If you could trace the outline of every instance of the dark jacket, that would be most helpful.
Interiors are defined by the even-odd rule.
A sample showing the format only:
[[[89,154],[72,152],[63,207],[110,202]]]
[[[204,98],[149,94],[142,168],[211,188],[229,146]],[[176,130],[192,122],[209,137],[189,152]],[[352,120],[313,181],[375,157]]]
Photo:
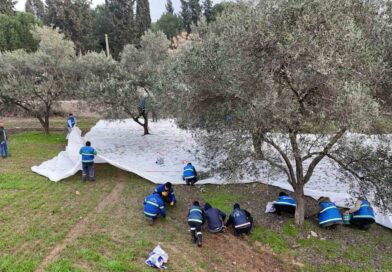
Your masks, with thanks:
[[[208,227],[210,230],[214,230],[222,227],[226,218],[226,214],[216,208],[212,208],[210,205],[206,204],[204,210],[205,208],[205,214],[208,225]]]
[[[205,220],[205,214],[203,210],[200,206],[193,205],[189,210],[188,213],[188,222],[191,223],[189,222],[195,223],[204,224]]]
[[[0,128],[0,143],[4,141],[8,140],[8,137],[6,132],[4,128]]]
[[[249,227],[252,225],[252,221],[253,221],[250,213],[244,209],[236,208],[230,215],[229,219],[226,224],[226,226],[228,226],[233,225],[235,229],[240,229]]]

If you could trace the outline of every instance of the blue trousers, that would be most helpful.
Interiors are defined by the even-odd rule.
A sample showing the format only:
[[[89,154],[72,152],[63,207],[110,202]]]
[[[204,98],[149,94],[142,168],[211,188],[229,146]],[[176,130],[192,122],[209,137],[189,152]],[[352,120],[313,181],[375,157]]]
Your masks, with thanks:
[[[4,141],[0,143],[0,153],[1,157],[5,158],[8,157],[8,148],[7,143],[8,142]]]
[[[89,179],[90,181],[94,181],[94,163],[92,162],[90,163],[82,163],[82,181],[85,182],[87,178],[87,175],[89,175]]]

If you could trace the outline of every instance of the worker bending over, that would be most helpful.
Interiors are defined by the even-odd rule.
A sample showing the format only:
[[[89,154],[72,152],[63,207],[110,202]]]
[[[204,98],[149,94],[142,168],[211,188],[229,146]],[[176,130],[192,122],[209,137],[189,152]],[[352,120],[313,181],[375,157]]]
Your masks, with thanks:
[[[231,213],[229,218],[226,224],[226,227],[233,225],[235,235],[238,236],[242,234],[247,234],[249,235],[251,231],[253,223],[253,219],[250,213],[244,209],[241,209],[239,203],[235,203],[233,208],[234,208],[233,212]]]
[[[296,209],[296,202],[293,198],[289,196],[284,192],[280,192],[279,195],[279,197],[277,201],[275,201],[274,206],[276,210],[276,214],[280,216],[282,213],[283,212],[290,214],[294,214]]]
[[[223,232],[225,227],[224,222],[226,218],[226,214],[220,210],[216,208],[214,208],[208,203],[206,203],[204,207],[204,208],[206,219],[208,226],[208,231],[212,233],[216,233]]]
[[[157,186],[154,192],[158,194],[162,197],[163,201],[170,204],[172,207],[176,202],[176,200],[175,195],[172,186],[173,185],[169,182],[166,183],[161,185],[159,185]]]
[[[146,217],[146,218],[151,220],[151,224],[155,224],[159,214],[160,215],[164,218],[166,217],[166,214],[163,200],[159,194],[154,192],[154,193],[148,196],[147,197],[144,201],[144,213]]]
[[[188,214],[188,226],[189,224],[193,243],[196,243],[200,248],[202,245],[202,235],[201,226],[204,224],[205,220],[205,214],[198,201],[194,201],[192,207],[189,209]]]

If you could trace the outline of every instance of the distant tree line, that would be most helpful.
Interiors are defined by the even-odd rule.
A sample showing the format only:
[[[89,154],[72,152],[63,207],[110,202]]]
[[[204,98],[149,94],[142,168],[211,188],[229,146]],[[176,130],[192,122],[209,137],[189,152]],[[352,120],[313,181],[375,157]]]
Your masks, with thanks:
[[[0,3],[0,30],[0,51],[14,50],[20,48],[30,51],[37,49],[37,42],[33,40],[30,31],[37,25],[44,25],[60,29],[66,38],[73,41],[77,54],[84,54],[90,51],[98,51],[106,50],[105,34],[108,34],[109,46],[111,54],[115,59],[119,59],[119,55],[126,44],[139,44],[141,36],[152,26],[148,0],[106,0],[104,4],[96,6],[93,10],[90,0],[27,0],[25,6],[26,13],[16,12],[14,8],[16,1],[5,0]],[[153,26],[154,32],[159,30],[165,33],[168,39],[172,39],[185,29],[189,34],[193,26],[197,26],[204,16],[207,22],[214,21],[216,17],[228,3],[213,5],[211,0],[205,0],[201,3],[197,0],[181,0],[181,10],[176,14],[171,0],[167,0],[166,11]]]

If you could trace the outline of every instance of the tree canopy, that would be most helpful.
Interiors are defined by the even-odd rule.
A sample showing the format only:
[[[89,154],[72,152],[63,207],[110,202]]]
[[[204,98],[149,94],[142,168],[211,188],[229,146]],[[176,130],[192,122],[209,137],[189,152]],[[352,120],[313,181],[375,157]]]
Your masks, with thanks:
[[[294,190],[298,205],[295,218],[296,224],[302,224],[304,219],[304,186],[311,178],[317,165],[341,143],[342,138],[348,131],[369,132],[373,122],[378,117],[379,101],[373,97],[385,70],[382,60],[382,49],[368,36],[365,28],[371,28],[376,33],[381,31],[382,27],[374,9],[365,3],[356,0],[327,2],[322,0],[300,1],[267,1],[256,1],[255,5],[241,4],[227,8],[214,24],[200,26],[200,38],[184,49],[173,61],[169,82],[177,81],[167,86],[166,99],[176,100],[170,105],[181,105],[175,113],[180,123],[186,127],[207,129],[208,133],[199,134],[211,167],[229,177],[236,173],[259,173],[266,165],[275,173],[284,174]],[[226,158],[222,164],[218,163],[215,158]],[[317,133],[315,137],[306,136],[307,133]]]

